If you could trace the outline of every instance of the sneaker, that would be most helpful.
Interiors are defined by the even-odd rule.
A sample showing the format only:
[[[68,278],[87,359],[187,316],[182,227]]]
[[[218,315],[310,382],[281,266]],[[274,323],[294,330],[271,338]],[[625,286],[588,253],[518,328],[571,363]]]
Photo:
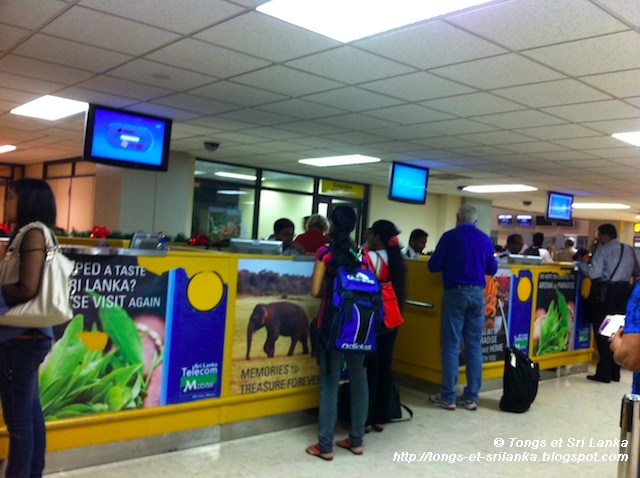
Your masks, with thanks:
[[[442,408],[446,410],[451,410],[451,411],[456,409],[456,402],[448,402],[444,401],[439,393],[433,395],[429,395],[428,399],[430,404]]]
[[[456,404],[463,407],[468,410],[475,411],[478,407],[476,402],[472,400],[467,399],[462,396],[458,396],[456,400]]]

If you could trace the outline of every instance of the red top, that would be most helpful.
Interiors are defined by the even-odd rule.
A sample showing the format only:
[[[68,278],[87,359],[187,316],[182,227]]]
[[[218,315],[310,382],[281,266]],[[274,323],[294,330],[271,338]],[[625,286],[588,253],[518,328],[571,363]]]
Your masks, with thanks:
[[[330,238],[317,229],[310,229],[305,232],[299,235],[295,239],[295,241],[301,244],[304,248],[307,253],[313,253],[315,254],[320,247],[326,244],[330,241]]]

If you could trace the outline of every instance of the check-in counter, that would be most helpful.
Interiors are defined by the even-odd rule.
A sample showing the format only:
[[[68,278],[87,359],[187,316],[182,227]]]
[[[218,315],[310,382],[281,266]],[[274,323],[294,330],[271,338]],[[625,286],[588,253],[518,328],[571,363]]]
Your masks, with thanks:
[[[309,295],[313,258],[247,255],[187,248],[144,251],[113,246],[104,248],[76,241],[66,245],[66,252],[76,263],[73,304],[76,315],[71,322],[55,328],[55,344],[40,373],[41,399],[46,419],[49,453],[78,450],[74,463],[87,464],[88,448],[101,454],[113,443],[131,443],[153,437],[167,437],[167,449],[175,448],[175,436],[188,431],[214,429],[248,420],[311,409],[318,405],[318,370],[310,338],[320,303]],[[500,270],[487,288],[487,306],[483,349],[485,356],[484,378],[501,376],[503,350],[507,329],[512,343],[528,352],[544,368],[591,360],[589,327],[579,320],[578,281],[572,270],[555,265],[534,267],[510,266]],[[439,384],[441,375],[439,339],[442,288],[439,274],[429,274],[425,260],[408,261],[408,301],[395,348],[394,369],[407,375]],[[559,317],[559,303],[571,326],[561,344],[545,330],[544,321]],[[0,432],[0,457],[7,455],[8,435]],[[200,444],[220,440],[215,435],[200,439]],[[113,456],[123,457],[121,449]]]
[[[555,264],[543,265],[501,265],[494,278],[488,277],[485,292],[485,325],[483,335],[483,379],[502,377],[504,364],[504,347],[509,337],[509,344],[523,350],[543,369],[591,361],[594,356],[590,341],[591,335],[589,322],[584,317],[584,300],[581,294],[582,279],[569,264]],[[443,289],[440,273],[435,274],[428,271],[426,257],[418,260],[407,261],[407,302],[403,314],[405,322],[400,329],[394,350],[394,370],[405,375],[441,384],[442,373],[440,339],[440,319]],[[464,354],[461,349],[461,378],[464,377]]]

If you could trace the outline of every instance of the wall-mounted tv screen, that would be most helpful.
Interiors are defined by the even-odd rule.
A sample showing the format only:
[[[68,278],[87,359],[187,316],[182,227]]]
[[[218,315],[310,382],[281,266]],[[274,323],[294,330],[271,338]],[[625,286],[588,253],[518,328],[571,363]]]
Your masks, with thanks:
[[[533,226],[533,216],[530,214],[518,214],[516,217],[516,223],[518,226],[522,226],[526,227]]]
[[[172,120],[155,116],[91,104],[86,115],[83,159],[90,161],[121,167],[148,170],[167,171],[168,163]]]
[[[498,226],[512,226],[513,224],[513,215],[511,214],[498,214]]]
[[[536,226],[552,226],[553,222],[547,219],[546,218],[545,216],[541,215],[537,215],[535,218]]]
[[[546,218],[549,220],[570,221],[572,218],[572,211],[573,195],[556,192],[548,192],[548,198],[546,214]]]
[[[394,162],[390,166],[387,196],[389,200],[418,204],[425,204],[426,200],[427,188],[429,169],[400,163]]]

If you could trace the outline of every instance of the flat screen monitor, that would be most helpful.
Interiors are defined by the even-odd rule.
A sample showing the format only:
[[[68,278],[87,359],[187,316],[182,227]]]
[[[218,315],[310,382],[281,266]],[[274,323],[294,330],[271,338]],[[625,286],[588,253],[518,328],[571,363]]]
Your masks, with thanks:
[[[539,256],[535,256],[515,254],[510,254],[508,257],[508,264],[533,265],[541,265],[543,261],[543,257]]]
[[[230,252],[249,254],[276,255],[280,255],[283,253],[282,242],[283,241],[250,239],[234,238],[230,238]]]
[[[556,192],[549,192],[547,204],[546,217],[548,220],[571,221],[572,217],[572,211],[573,195]]]
[[[553,222],[547,219],[546,218],[545,216],[541,215],[537,215],[535,218],[536,226],[552,226]]]
[[[511,214],[498,214],[498,226],[513,226],[513,215]]]
[[[387,196],[389,200],[418,204],[426,204],[426,199],[429,169],[396,162],[393,162],[390,167],[388,185],[388,192]]]
[[[131,239],[129,247],[133,249],[160,249],[161,239],[159,233],[138,231],[133,233],[132,239]]]
[[[518,214],[516,217],[516,224],[519,226],[528,227],[533,226],[533,216],[530,214]]]
[[[120,167],[158,171],[166,171],[168,167],[169,152],[172,120],[155,116],[91,104],[86,115],[83,159],[89,161]]]

